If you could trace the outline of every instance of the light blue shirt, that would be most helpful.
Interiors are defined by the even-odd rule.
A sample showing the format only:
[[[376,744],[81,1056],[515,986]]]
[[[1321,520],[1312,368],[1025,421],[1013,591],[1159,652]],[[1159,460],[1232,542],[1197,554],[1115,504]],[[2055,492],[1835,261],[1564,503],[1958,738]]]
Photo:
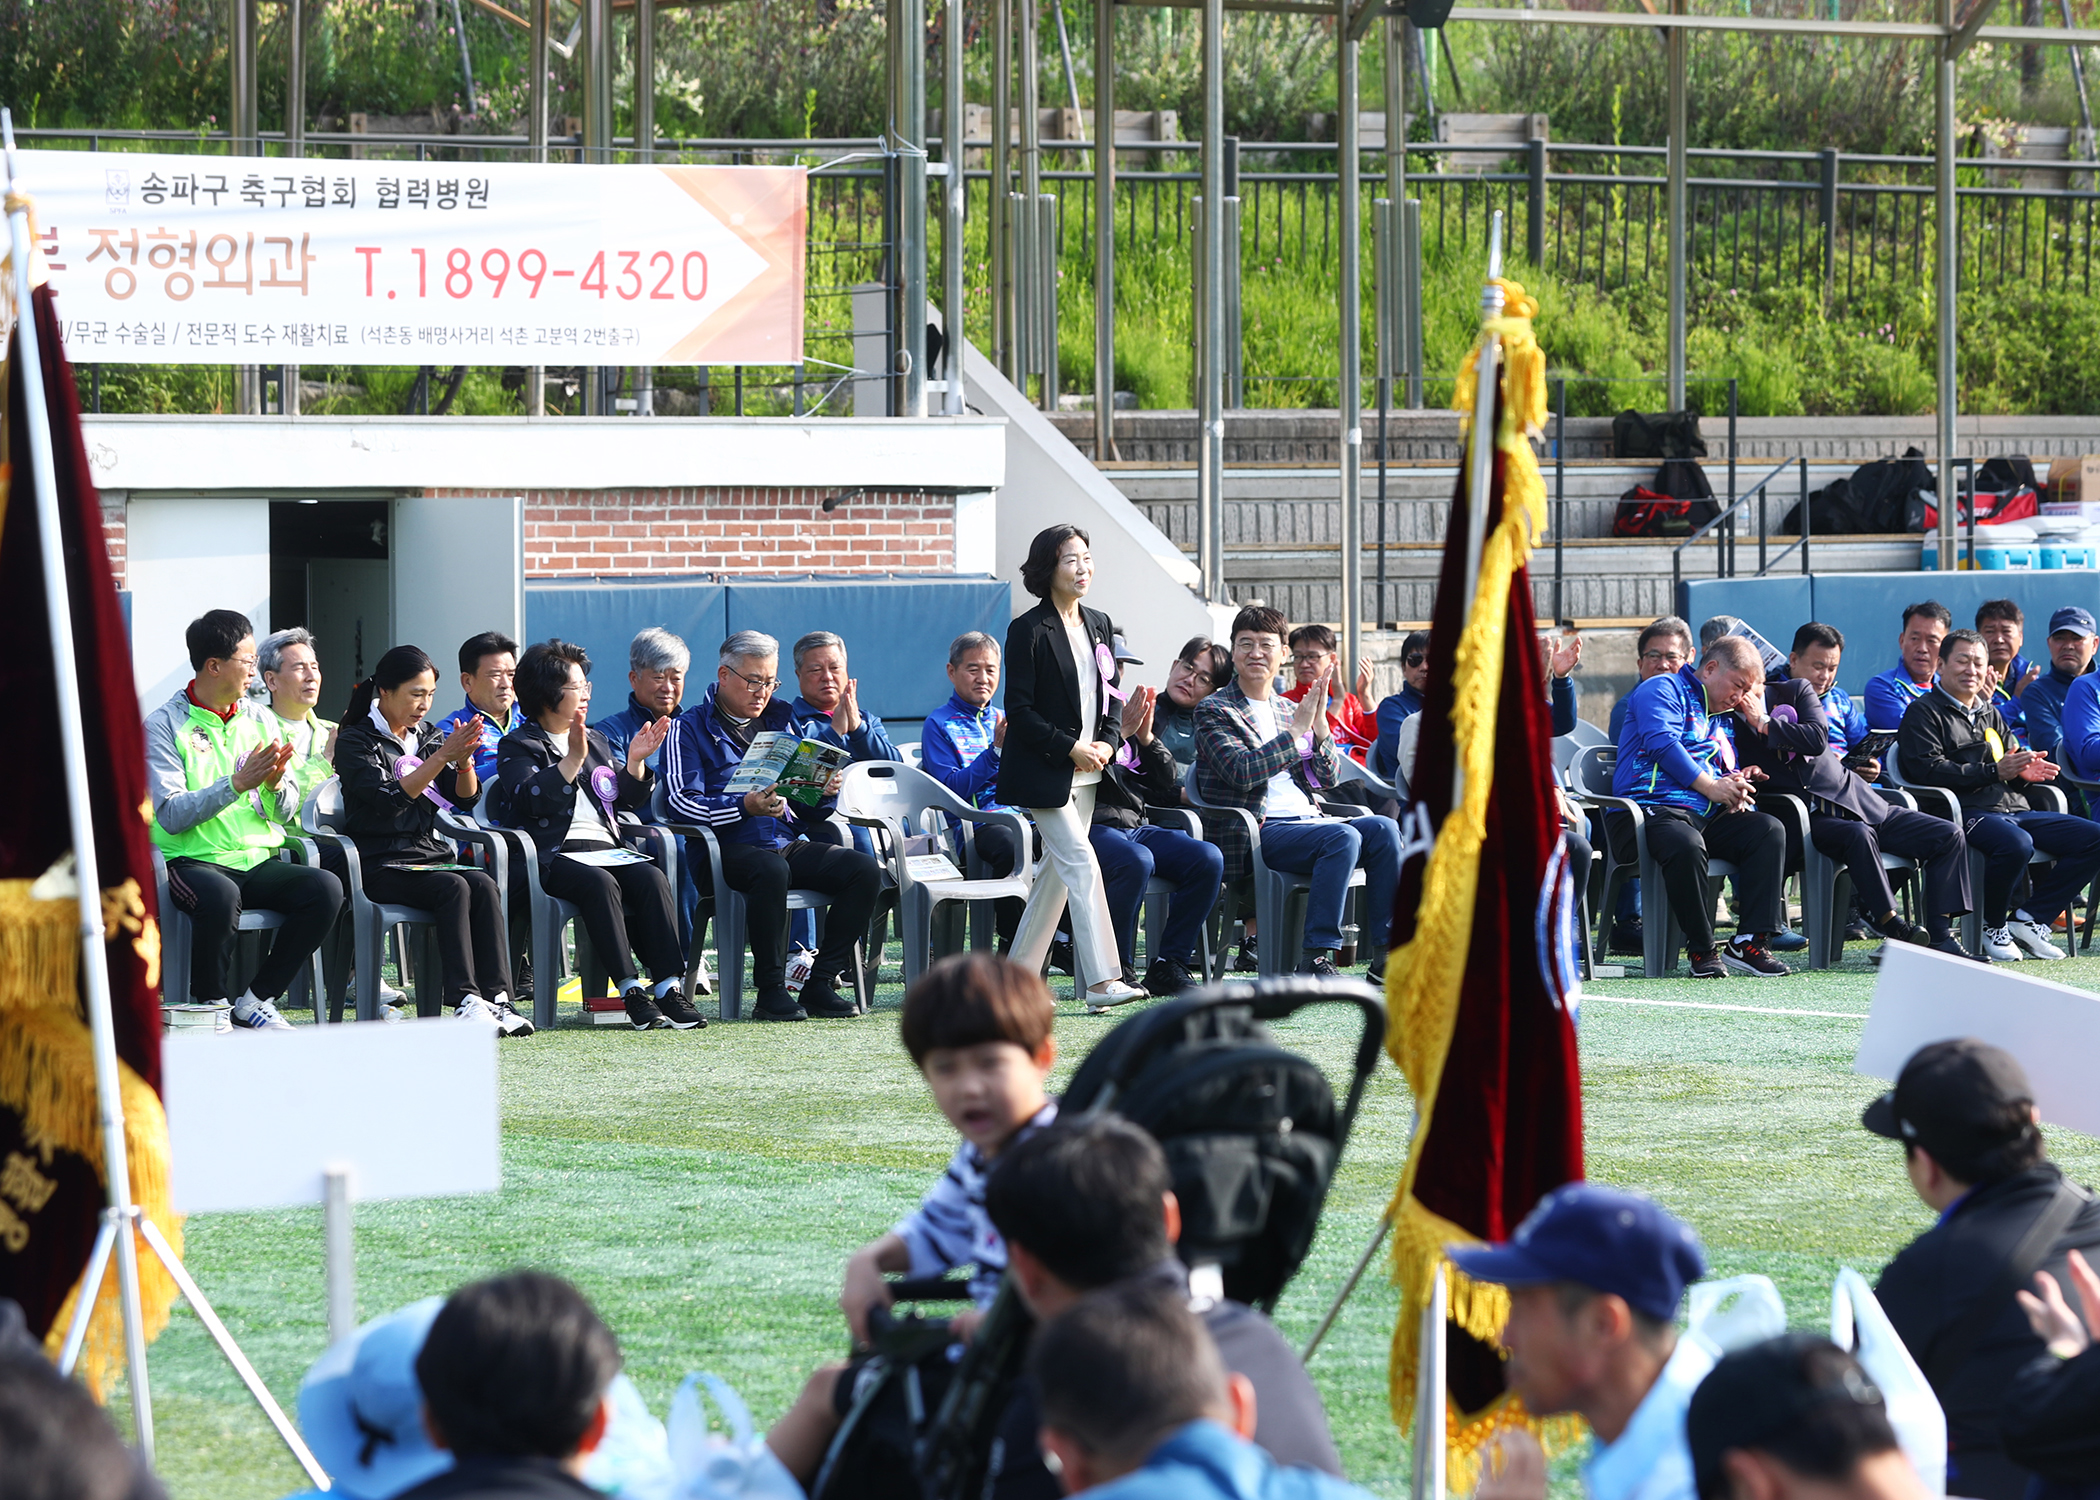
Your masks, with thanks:
[[[1600,1446],[1581,1469],[1588,1500],[1698,1500],[1692,1463],[1685,1431],[1686,1417],[1693,1393],[1719,1359],[1711,1345],[1695,1334],[1681,1331],[1673,1353],[1617,1440]]]

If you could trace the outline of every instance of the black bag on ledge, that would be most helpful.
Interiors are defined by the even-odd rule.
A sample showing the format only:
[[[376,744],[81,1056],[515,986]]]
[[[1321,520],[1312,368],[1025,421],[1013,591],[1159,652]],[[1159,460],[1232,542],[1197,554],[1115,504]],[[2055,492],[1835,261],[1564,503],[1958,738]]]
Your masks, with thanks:
[[[1700,432],[1700,413],[1696,410],[1656,413],[1642,413],[1627,409],[1613,419],[1613,452],[1616,459],[1645,459],[1678,460],[1706,457],[1707,449]]]
[[[1715,518],[1720,513],[1702,466],[1694,460],[1681,459],[1662,462],[1651,485],[1638,485],[1621,496],[1614,516],[1613,536],[1625,538],[1683,538]]]
[[[1912,447],[1900,458],[1873,461],[1808,496],[1809,517],[1813,535],[1897,534],[1922,531],[1925,507],[1937,500],[1936,478],[1917,447]],[[1798,535],[1801,530],[1801,506],[1797,503],[1780,523],[1781,533]]]

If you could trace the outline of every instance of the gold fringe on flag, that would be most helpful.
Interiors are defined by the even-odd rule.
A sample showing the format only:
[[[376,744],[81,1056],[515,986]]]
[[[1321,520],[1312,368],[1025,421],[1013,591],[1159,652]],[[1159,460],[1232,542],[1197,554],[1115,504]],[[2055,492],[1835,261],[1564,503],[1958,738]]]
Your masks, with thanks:
[[[33,898],[28,880],[0,881],[0,1103],[20,1117],[27,1143],[47,1166],[58,1151],[80,1157],[106,1182],[90,1032],[78,1015],[80,922],[77,900]],[[120,1059],[119,1068],[132,1200],[163,1232],[179,1256],[182,1244],[181,1219],[171,1208],[169,1135],[162,1102],[154,1090]],[[125,1358],[116,1278],[113,1265],[98,1291],[80,1369],[98,1397],[105,1397]],[[143,1239],[134,1234],[140,1265],[140,1288],[147,1338],[163,1329],[179,1290]],[[81,1291],[76,1283],[47,1333],[46,1349],[56,1359]]]
[[[1501,519],[1483,542],[1479,577],[1455,652],[1451,717],[1456,760],[1463,773],[1463,800],[1444,821],[1427,861],[1413,939],[1392,953],[1385,983],[1390,1016],[1386,1047],[1415,1094],[1419,1122],[1392,1205],[1391,1274],[1401,1301],[1390,1359],[1390,1396],[1395,1421],[1404,1429],[1413,1422],[1419,1325],[1439,1274],[1446,1278],[1450,1321],[1489,1344],[1499,1337],[1510,1309],[1507,1289],[1465,1277],[1443,1254],[1443,1246],[1475,1238],[1414,1200],[1411,1190],[1423,1146],[1433,1128],[1438,1089],[1456,1021],[1468,953],[1487,810],[1493,793],[1493,756],[1504,655],[1507,601],[1515,574],[1526,562],[1546,522],[1546,489],[1528,438],[1546,417],[1544,358],[1531,329],[1538,305],[1517,283],[1504,280],[1504,314],[1483,324],[1483,332],[1500,335],[1502,402],[1494,442],[1504,461]],[[1534,1422],[1511,1395],[1469,1420],[1446,1404],[1453,1489],[1471,1488],[1480,1449],[1497,1430],[1530,1424],[1550,1442],[1579,1434],[1579,1421]],[[1456,405],[1473,427],[1477,347],[1459,370]]]

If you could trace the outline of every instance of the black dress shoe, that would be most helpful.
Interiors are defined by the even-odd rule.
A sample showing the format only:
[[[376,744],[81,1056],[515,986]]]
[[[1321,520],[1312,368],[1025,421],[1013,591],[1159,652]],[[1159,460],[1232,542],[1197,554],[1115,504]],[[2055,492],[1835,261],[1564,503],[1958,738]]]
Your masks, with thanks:
[[[821,1019],[840,1019],[854,1017],[860,1014],[857,1005],[841,996],[831,984],[813,979],[804,983],[798,997],[800,1005],[809,1017]]]
[[[1613,922],[1610,932],[1608,947],[1610,953],[1621,955],[1640,956],[1644,951],[1644,929],[1639,919],[1628,922]]]
[[[1073,974],[1073,955],[1071,942],[1063,938],[1054,938],[1050,946],[1048,958],[1049,968],[1070,978]]]
[[[751,1011],[754,1020],[772,1022],[798,1022],[808,1020],[808,1015],[790,991],[782,986],[761,992]]]
[[[1141,986],[1154,998],[1170,998],[1197,984],[1195,977],[1186,966],[1173,960],[1161,958],[1152,962],[1145,973]]]

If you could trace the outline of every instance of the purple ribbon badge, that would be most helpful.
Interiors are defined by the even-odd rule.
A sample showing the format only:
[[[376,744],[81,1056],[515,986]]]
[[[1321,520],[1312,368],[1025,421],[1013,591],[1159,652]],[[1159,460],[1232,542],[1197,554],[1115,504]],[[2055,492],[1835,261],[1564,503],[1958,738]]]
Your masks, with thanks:
[[[618,787],[617,774],[611,766],[599,766],[590,775],[590,791],[601,805],[608,829],[615,826],[614,804],[616,800]]]
[[[1770,717],[1775,723],[1798,724],[1798,714],[1791,704],[1778,704],[1770,710]],[[1794,756],[1795,752],[1780,751],[1782,760],[1791,760]]]
[[[424,764],[423,758],[412,755],[403,755],[394,763],[394,771],[398,779],[403,779]],[[439,792],[434,780],[423,789],[422,795],[430,799],[439,806],[449,811],[456,811],[455,805]]]

